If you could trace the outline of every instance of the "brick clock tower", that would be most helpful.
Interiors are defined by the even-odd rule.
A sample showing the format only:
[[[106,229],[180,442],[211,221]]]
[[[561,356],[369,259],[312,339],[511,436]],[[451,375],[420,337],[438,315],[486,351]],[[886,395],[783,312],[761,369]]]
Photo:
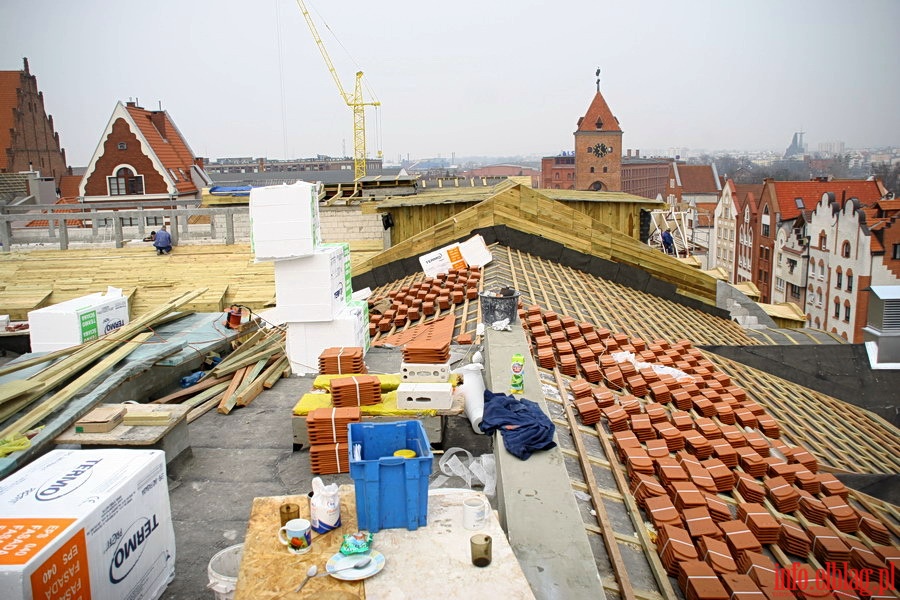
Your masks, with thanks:
[[[599,90],[599,78],[597,84],[597,92],[585,115],[578,120],[578,129],[574,132],[575,142],[575,189],[597,191],[622,191],[621,179],[622,131],[616,118],[613,114]]]

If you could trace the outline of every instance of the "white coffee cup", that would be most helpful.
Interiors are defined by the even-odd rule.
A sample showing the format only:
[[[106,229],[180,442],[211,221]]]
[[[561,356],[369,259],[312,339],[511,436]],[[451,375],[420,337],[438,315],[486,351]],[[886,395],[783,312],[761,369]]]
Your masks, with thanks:
[[[278,532],[278,538],[281,543],[289,548],[287,549],[295,554],[302,554],[308,552],[311,547],[311,525],[309,521],[301,518],[289,520]]]
[[[487,498],[480,496],[467,498],[463,503],[463,525],[466,530],[478,530],[486,525],[491,508]]]

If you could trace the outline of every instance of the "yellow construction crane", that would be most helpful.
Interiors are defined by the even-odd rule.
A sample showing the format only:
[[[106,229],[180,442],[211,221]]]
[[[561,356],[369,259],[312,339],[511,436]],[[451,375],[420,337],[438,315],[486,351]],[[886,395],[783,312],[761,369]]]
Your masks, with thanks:
[[[302,0],[296,0],[320,52],[344,102],[353,112],[354,152],[354,179],[358,180],[366,175],[367,170],[365,115],[365,106],[379,107],[381,103],[377,101],[364,102],[362,88],[363,71],[356,72],[355,88],[352,95],[346,92],[308,10]],[[382,154],[379,149],[378,156]]]

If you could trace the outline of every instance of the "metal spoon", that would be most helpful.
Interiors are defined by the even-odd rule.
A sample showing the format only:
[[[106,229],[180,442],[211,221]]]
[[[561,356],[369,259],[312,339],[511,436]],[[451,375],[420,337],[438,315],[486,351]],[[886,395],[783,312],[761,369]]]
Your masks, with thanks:
[[[325,573],[320,574],[323,576],[326,575],[332,575],[335,573],[346,570],[357,569],[362,569],[368,566],[372,562],[372,558],[369,556],[365,557],[361,557],[355,564],[346,566],[339,569]]]
[[[310,566],[307,572],[306,577],[298,587],[293,591],[296,593],[300,592],[301,590],[308,581],[317,574],[317,567],[314,563],[314,565]]]

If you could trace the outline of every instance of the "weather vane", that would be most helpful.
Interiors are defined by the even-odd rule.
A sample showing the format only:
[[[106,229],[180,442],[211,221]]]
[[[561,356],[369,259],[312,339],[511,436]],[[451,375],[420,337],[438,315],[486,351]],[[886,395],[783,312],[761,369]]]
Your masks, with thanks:
[[[597,77],[596,82],[597,88],[597,92],[600,92],[600,76],[601,70],[599,67],[596,69],[595,76]]]

